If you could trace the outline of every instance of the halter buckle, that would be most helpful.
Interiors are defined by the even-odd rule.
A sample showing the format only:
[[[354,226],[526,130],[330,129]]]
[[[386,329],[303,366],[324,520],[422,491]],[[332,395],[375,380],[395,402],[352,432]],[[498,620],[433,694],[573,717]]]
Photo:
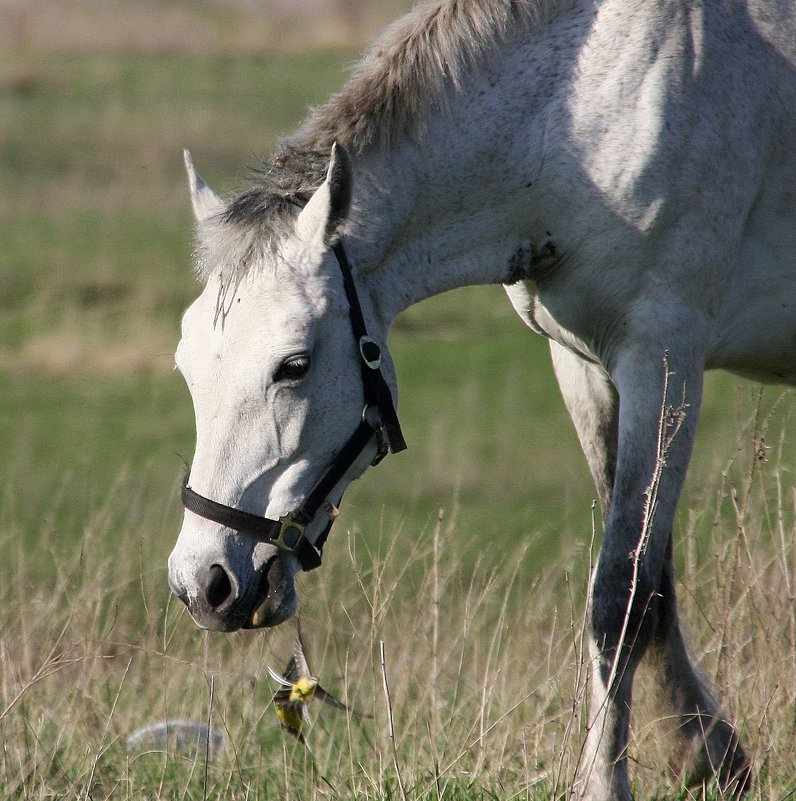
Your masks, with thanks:
[[[271,541],[273,545],[283,550],[294,552],[299,542],[304,535],[306,525],[296,521],[294,517],[294,513],[290,512],[278,518],[280,526],[278,535]]]

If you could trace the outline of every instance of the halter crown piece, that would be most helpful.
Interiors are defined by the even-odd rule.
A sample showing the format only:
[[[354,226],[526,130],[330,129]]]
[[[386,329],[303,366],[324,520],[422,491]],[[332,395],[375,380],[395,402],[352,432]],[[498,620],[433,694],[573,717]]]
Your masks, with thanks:
[[[392,396],[381,370],[381,351],[378,344],[368,335],[350,264],[340,241],[331,246],[340,268],[348,304],[352,330],[358,348],[364,394],[364,407],[360,424],[321,476],[299,508],[275,520],[256,515],[206,498],[191,489],[187,474],[182,489],[182,503],[185,508],[195,514],[294,554],[305,572],[320,567],[323,547],[334,520],[334,516],[314,544],[305,537],[305,530],[322,506],[331,506],[327,499],[330,493],[375,436],[377,440],[378,452],[372,464],[378,464],[388,452],[396,453],[406,448]]]

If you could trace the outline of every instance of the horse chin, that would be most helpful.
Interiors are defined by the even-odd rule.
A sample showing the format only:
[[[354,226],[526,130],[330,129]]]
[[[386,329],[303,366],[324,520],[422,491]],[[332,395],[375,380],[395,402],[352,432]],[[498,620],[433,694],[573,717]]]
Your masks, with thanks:
[[[258,592],[258,600],[250,617],[242,627],[248,629],[274,627],[286,621],[296,612],[298,601],[295,589],[294,576],[297,568],[296,559],[279,554],[271,558],[263,568],[261,582]]]

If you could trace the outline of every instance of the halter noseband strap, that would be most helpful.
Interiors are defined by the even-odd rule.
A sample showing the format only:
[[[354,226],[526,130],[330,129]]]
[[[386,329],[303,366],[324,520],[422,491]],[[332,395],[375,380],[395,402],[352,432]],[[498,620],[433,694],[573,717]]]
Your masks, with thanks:
[[[375,435],[378,442],[378,452],[372,464],[377,464],[389,451],[396,453],[406,448],[391,393],[381,370],[381,351],[377,343],[368,335],[351,268],[342,244],[338,241],[332,247],[341,271],[350,314],[352,329],[359,353],[364,393],[364,407],[360,424],[315,485],[299,508],[275,520],[267,518],[216,502],[197,493],[188,485],[189,475],[185,479],[182,489],[182,502],[184,507],[195,514],[293,553],[305,572],[321,565],[322,549],[332,525],[336,511],[327,498]],[[305,529],[325,504],[331,520],[314,544],[305,537]],[[375,422],[369,413],[372,408],[376,411]]]

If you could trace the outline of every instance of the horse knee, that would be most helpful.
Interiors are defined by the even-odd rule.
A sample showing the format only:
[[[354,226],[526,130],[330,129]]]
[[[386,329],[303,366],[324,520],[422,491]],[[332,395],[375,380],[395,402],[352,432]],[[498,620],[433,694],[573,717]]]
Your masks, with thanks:
[[[592,636],[600,654],[600,667],[603,674],[603,680],[606,684],[612,670],[625,674],[628,670],[632,673],[658,631],[660,613],[657,583],[650,580],[641,570],[636,576],[632,570],[605,571],[598,568],[592,585],[590,601],[590,619]],[[616,665],[617,655],[620,661]]]

